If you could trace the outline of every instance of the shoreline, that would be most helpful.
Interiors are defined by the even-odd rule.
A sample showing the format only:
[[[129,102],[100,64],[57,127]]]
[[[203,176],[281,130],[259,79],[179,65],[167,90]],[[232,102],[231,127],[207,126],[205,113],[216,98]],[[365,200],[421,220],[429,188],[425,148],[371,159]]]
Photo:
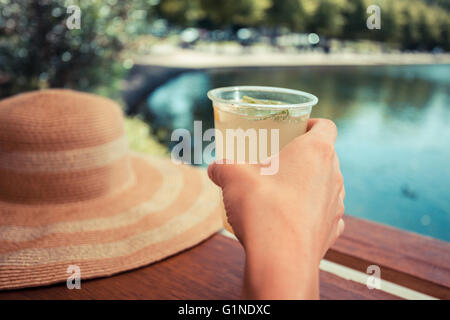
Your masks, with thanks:
[[[382,65],[417,65],[440,64],[450,64],[450,53],[442,53],[438,54],[426,53],[330,53],[309,52],[299,53],[268,52],[264,53],[244,52],[236,53],[217,53],[177,48],[163,52],[157,52],[146,55],[136,55],[133,62],[138,65],[166,67],[173,68],[203,69],[210,68],[256,67],[286,67],[309,66],[359,66]]]

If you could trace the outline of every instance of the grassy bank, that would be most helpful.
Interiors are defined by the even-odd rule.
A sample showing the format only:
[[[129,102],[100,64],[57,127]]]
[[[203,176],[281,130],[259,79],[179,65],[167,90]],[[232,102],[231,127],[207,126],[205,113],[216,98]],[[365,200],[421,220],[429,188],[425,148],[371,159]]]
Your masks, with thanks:
[[[127,117],[125,120],[125,129],[129,144],[131,150],[134,151],[151,155],[165,156],[169,156],[169,152],[167,148],[159,143],[154,137],[151,127],[141,119],[137,117]]]

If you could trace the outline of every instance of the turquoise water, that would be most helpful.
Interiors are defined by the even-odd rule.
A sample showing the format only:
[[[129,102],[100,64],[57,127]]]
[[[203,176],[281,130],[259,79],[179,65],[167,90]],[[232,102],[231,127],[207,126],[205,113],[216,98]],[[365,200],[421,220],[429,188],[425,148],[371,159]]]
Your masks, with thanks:
[[[345,204],[348,214],[379,222],[444,240],[450,241],[450,65],[432,65],[426,66],[317,67],[289,68],[260,68],[226,69],[185,73],[173,79],[153,92],[148,99],[148,107],[152,115],[152,124],[159,132],[162,141],[169,146],[175,144],[170,141],[170,131],[180,127],[192,130],[193,120],[203,120],[203,131],[213,126],[213,116],[210,102],[206,97],[206,92],[213,87],[236,85],[265,85],[292,88],[310,92],[319,97],[319,104],[314,107],[312,116],[330,118],[336,122],[339,132],[336,148],[339,155],[347,193]]]

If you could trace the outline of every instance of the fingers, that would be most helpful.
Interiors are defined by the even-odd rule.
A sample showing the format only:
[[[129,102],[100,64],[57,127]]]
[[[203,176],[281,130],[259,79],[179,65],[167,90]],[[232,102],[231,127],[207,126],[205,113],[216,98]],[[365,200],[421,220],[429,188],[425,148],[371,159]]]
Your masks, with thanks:
[[[335,143],[337,136],[337,128],[333,121],[327,119],[317,118],[313,118],[308,121],[307,134],[311,136],[313,135],[324,139],[330,142]]]
[[[344,214],[345,211],[344,200],[342,192],[343,188],[342,189],[340,193],[339,193],[337,201],[337,205],[335,215],[336,220],[338,220],[342,218]]]
[[[345,224],[343,219],[340,219],[337,225],[336,234],[336,239],[343,233],[345,228]]]
[[[333,229],[332,230],[329,235],[328,244],[324,253],[325,256],[326,251],[332,247],[340,236],[341,236],[344,231],[345,228],[345,224],[343,219],[339,219],[339,221],[335,224]]]
[[[346,193],[344,183],[344,181],[340,168],[339,158],[338,158],[337,154],[335,154],[334,161],[334,169],[337,175],[336,178],[339,185],[338,195],[340,200],[343,202],[343,201],[345,198]]]
[[[343,199],[345,198],[345,194],[344,179],[340,169],[339,159],[336,153],[334,156],[334,162],[333,162],[335,174],[336,174],[336,183],[338,184],[339,188],[338,192],[339,196]]]
[[[343,201],[344,201],[346,194],[345,187],[346,186],[342,185],[342,188],[340,192],[340,197],[342,200]]]
[[[223,164],[217,164],[215,161],[208,166],[208,168],[207,172],[209,177],[217,186],[222,187],[224,184],[224,179],[225,179],[224,175],[224,171]]]
[[[329,248],[334,245],[334,244],[339,237],[340,236],[341,236],[344,231],[345,227],[345,224],[343,219],[339,219],[339,220],[336,225],[336,226],[331,234],[331,239],[330,243],[328,247]]]

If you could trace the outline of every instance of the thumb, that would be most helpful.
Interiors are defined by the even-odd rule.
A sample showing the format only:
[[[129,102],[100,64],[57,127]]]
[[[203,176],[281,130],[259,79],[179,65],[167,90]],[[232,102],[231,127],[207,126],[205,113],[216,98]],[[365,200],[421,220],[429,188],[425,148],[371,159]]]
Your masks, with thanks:
[[[215,161],[208,166],[208,175],[211,180],[218,186],[222,188],[227,184],[229,183],[229,182],[235,174],[236,169],[235,165],[222,162]]]

